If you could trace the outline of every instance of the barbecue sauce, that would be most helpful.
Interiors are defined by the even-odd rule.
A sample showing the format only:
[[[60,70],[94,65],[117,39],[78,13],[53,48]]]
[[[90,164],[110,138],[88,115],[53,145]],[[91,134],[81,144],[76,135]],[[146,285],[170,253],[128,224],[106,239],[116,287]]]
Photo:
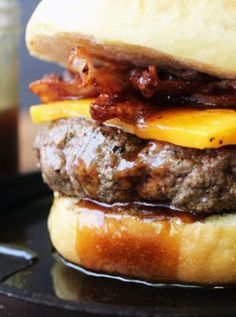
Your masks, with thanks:
[[[174,280],[177,275],[181,237],[183,226],[201,220],[200,218],[169,209],[160,205],[150,205],[143,203],[119,204],[109,205],[96,202],[89,200],[81,200],[78,204],[80,216],[78,226],[76,241],[76,247],[82,266],[96,271],[117,272],[127,276],[138,275],[142,274],[144,279],[153,280],[157,279],[162,280]]]

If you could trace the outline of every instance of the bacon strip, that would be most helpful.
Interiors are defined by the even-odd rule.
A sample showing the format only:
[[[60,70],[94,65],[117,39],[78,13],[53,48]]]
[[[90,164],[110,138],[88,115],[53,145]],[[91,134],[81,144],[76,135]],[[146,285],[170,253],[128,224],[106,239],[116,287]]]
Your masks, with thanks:
[[[85,48],[72,50],[68,62],[68,72],[61,78],[53,74],[46,76],[42,79],[31,84],[30,87],[31,91],[40,97],[43,102],[49,102],[64,99],[97,98],[91,109],[92,118],[101,122],[116,117],[128,122],[134,119],[137,115],[149,112],[155,108],[150,104],[175,105],[179,105],[186,104],[194,106],[198,105],[210,107],[236,107],[236,81],[230,80],[223,80],[191,70],[173,70],[169,69],[165,70],[159,69],[154,65],[150,65],[145,68],[136,68],[130,65],[102,60],[96,62]]]
[[[98,96],[98,93],[95,87],[91,86],[92,85],[86,86],[82,86],[81,79],[77,76],[71,76],[68,72],[64,77],[60,78],[60,77],[54,74],[47,75],[42,79],[37,81],[30,84],[30,90],[35,94],[45,103],[58,100],[81,98],[90,98]]]
[[[94,63],[91,57],[86,49],[81,48],[73,50],[69,58],[68,65],[70,70],[78,75],[82,82],[82,87],[92,87],[96,88],[97,92],[100,93],[112,94],[113,95],[122,93],[127,85],[127,76],[118,68],[116,64],[108,63],[102,65],[102,67],[95,67]]]
[[[125,100],[115,100],[111,97],[109,95],[101,94],[91,106],[90,111],[91,117],[95,120],[99,122],[104,122],[114,118],[118,118],[122,121],[129,124],[135,123],[139,118],[148,116],[154,111],[154,107],[146,103],[142,102],[135,98],[131,96]]]
[[[135,69],[131,72],[130,81],[133,87],[138,91],[146,98],[152,97],[157,94],[160,96],[179,96],[188,95],[192,93],[199,85],[197,82],[193,82],[181,80],[161,80],[158,76],[156,66],[152,65],[147,67],[147,68],[143,70],[139,70]]]
[[[97,68],[94,64],[86,49],[80,49],[72,50],[68,62],[68,66],[69,72],[66,73],[66,77],[61,78],[54,74],[47,75],[42,79],[30,84],[30,90],[40,98],[44,103],[64,99],[86,98],[97,97],[101,93],[106,93],[112,95],[121,95],[127,86],[128,79],[125,73],[115,64],[107,63]]]

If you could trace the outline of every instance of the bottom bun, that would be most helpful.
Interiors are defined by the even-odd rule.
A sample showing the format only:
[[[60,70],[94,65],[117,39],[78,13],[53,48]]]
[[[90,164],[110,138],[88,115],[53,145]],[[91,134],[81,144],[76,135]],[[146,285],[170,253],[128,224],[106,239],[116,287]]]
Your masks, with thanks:
[[[74,198],[61,197],[56,194],[49,218],[48,225],[52,242],[57,251],[66,259],[87,269],[95,271],[128,276],[151,281],[216,285],[236,282],[236,214],[219,215],[193,221],[190,217],[184,217],[176,215],[171,216],[157,215],[146,213],[141,214],[127,206],[127,210],[117,213],[111,208],[96,208]]]

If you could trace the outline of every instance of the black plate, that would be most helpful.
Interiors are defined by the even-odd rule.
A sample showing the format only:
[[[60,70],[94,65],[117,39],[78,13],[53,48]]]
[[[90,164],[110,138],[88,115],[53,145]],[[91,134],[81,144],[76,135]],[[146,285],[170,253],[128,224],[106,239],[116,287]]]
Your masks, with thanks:
[[[64,265],[53,256],[47,230],[46,221],[52,198],[50,193],[42,183],[40,175],[34,174],[18,178],[1,188],[0,255],[0,316],[97,316],[236,316],[236,288],[220,288],[216,289],[180,287],[153,287],[103,278],[88,276]],[[19,252],[14,256],[5,254],[13,252]],[[7,252],[5,243],[10,244]]]

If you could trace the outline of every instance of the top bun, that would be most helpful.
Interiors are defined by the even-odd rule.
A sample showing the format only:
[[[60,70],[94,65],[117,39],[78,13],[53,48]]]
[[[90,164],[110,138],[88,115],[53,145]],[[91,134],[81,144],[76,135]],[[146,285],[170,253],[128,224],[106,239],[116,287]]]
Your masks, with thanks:
[[[119,61],[127,60],[139,65],[150,63],[167,66],[182,67],[188,67],[221,77],[236,78],[236,0],[216,0],[212,1],[202,0],[194,0],[188,1],[178,0],[69,0],[42,0],[32,17],[27,28],[27,45],[32,55],[48,61],[65,64],[70,50],[78,46],[84,46],[90,48],[92,53],[100,57],[111,58]]]

